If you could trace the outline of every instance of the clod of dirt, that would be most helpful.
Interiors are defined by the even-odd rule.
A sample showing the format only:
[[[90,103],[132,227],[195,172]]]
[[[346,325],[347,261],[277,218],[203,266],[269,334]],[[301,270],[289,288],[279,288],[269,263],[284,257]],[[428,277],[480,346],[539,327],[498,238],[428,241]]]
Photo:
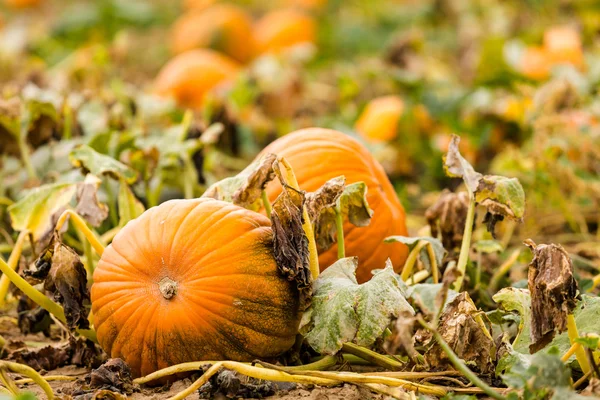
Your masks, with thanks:
[[[447,305],[442,314],[438,328],[443,338],[458,356],[466,362],[476,366],[481,373],[491,373],[494,369],[494,362],[496,355],[495,344],[481,318],[478,322],[476,315],[483,315],[476,307],[467,292],[463,292]],[[446,354],[436,341],[424,356],[431,368],[452,366]]]
[[[432,236],[437,237],[440,233],[443,246],[450,251],[459,247],[462,242],[464,229],[469,203],[469,198],[466,192],[453,193],[445,189],[435,204],[426,211],[425,216],[430,227]]]
[[[534,255],[533,261],[529,264],[528,285],[531,297],[531,343],[529,347],[531,353],[535,353],[552,341],[556,333],[564,332],[567,328],[567,316],[575,308],[578,297],[578,286],[573,274],[573,266],[569,256],[562,246],[554,244],[543,244],[537,245],[529,239],[524,242],[532,251]]]
[[[95,389],[99,388],[114,392],[126,394],[131,394],[135,390],[132,380],[131,369],[121,358],[114,358],[108,360],[98,368],[92,371],[90,375],[90,387]]]
[[[205,384],[198,390],[200,398],[207,399],[212,399],[219,396],[231,399],[234,398],[255,398],[260,399],[275,394],[277,387],[274,382],[245,377],[234,371],[222,370],[216,374]]]

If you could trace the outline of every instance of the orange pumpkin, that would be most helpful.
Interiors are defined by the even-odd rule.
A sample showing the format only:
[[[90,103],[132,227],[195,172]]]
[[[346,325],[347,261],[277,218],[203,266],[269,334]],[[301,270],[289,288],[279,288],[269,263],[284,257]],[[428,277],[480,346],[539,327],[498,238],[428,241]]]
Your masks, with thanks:
[[[106,249],[94,273],[91,294],[94,323],[100,345],[112,357],[120,357],[129,364],[137,377],[177,363],[204,360],[231,360],[250,361],[256,358],[274,357],[288,350],[294,343],[299,321],[299,296],[295,285],[280,275],[273,253],[272,232],[269,219],[258,213],[224,202],[211,199],[171,200],[151,209],[127,224]]]
[[[358,256],[359,262],[357,273],[357,280],[362,283],[370,279],[372,270],[384,268],[386,259],[390,258],[396,270],[400,271],[407,256],[407,247],[402,244],[389,244],[382,241],[387,237],[393,235],[407,235],[404,210],[391,184],[382,167],[373,157],[364,146],[354,139],[340,132],[318,128],[308,128],[291,133],[275,141],[265,148],[259,157],[267,153],[273,153],[286,158],[294,169],[300,188],[307,191],[315,191],[328,180],[344,174],[347,183],[365,182],[368,188],[367,199],[370,206],[375,212],[369,226],[359,228],[345,221],[344,227],[346,256]],[[319,256],[320,266],[322,270],[329,266],[337,260],[337,249],[335,245],[327,249],[320,249]],[[270,202],[274,201],[281,190],[279,182],[271,182],[266,189]]]
[[[42,1],[43,0],[4,0],[4,4],[9,7],[15,9],[20,9],[37,7]]]
[[[547,30],[544,34],[544,46],[547,52],[549,61],[554,64],[571,64],[577,67],[583,67],[583,55],[581,39],[579,33],[571,27],[567,26],[556,26]]]
[[[231,81],[236,77],[240,69],[239,65],[232,59],[208,49],[196,49],[181,54],[175,57],[166,64],[159,73],[155,82],[155,90],[160,95],[174,97],[181,106],[195,108],[201,107],[205,95],[218,86]]]
[[[192,49],[209,47],[221,52],[241,62],[248,62],[253,57],[252,30],[252,21],[243,9],[229,4],[216,4],[209,7],[183,15],[175,22],[171,36],[171,47],[175,53],[181,53]]]
[[[254,37],[257,54],[263,54],[269,52],[276,53],[298,44],[315,42],[316,30],[315,24],[312,18],[302,12],[291,9],[284,9],[270,12],[257,21],[254,27]]]
[[[376,98],[370,101],[362,112],[355,125],[355,129],[367,140],[374,142],[380,142],[391,141],[397,137],[398,123],[401,116],[404,110],[404,104],[401,97],[392,95]]]
[[[522,74],[532,79],[541,80],[548,78],[550,71],[552,65],[547,52],[545,48],[541,47],[527,47],[522,56],[520,69]]]

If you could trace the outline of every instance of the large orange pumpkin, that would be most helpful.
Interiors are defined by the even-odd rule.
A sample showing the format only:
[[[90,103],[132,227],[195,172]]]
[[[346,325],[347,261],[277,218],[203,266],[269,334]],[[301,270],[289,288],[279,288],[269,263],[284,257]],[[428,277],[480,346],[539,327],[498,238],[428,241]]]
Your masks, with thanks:
[[[91,294],[94,323],[100,345],[112,357],[120,357],[130,365],[135,375],[140,376],[177,363],[202,360],[249,360],[276,356],[289,349],[294,343],[299,321],[299,297],[295,284],[280,276],[273,253],[272,232],[269,219],[258,213],[224,202],[211,199],[171,200],[151,209],[127,224],[106,249],[94,273]]]
[[[175,53],[181,53],[192,49],[209,47],[221,52],[241,62],[248,62],[253,55],[252,26],[252,21],[243,9],[229,4],[215,4],[204,9],[184,14],[175,22],[171,36],[171,47]]]
[[[367,140],[374,142],[382,142],[394,140],[397,136],[398,124],[404,110],[404,103],[399,96],[390,95],[376,98],[369,102],[359,117],[355,125],[355,129]]]
[[[291,9],[274,10],[267,14],[257,21],[254,27],[254,32],[255,48],[258,54],[262,54],[270,52],[276,53],[298,44],[305,43],[315,43],[316,29],[315,23],[311,17],[299,11]]]
[[[407,255],[407,247],[402,244],[391,244],[382,242],[387,237],[393,235],[407,235],[405,220],[405,212],[391,184],[382,167],[359,142],[345,134],[332,130],[317,128],[308,128],[291,133],[275,141],[265,148],[259,157],[267,153],[273,153],[286,158],[294,169],[300,188],[306,191],[315,191],[328,180],[344,174],[347,184],[362,181],[368,186],[367,200],[374,213],[370,225],[366,227],[356,227],[348,222],[344,223],[345,247],[347,256],[358,256],[359,262],[357,273],[357,280],[362,283],[370,279],[372,269],[385,268],[385,261],[389,257],[397,271],[401,270]],[[322,270],[329,266],[337,260],[337,249],[335,245],[327,249],[320,249],[319,258],[320,266]],[[281,190],[279,182],[271,182],[266,189],[270,201],[274,201]]]
[[[239,71],[239,65],[232,59],[208,49],[195,49],[181,54],[175,57],[166,64],[159,73],[155,81],[155,90],[160,95],[174,97],[181,106],[195,108],[200,108],[204,98],[207,93],[222,84],[233,80]]]

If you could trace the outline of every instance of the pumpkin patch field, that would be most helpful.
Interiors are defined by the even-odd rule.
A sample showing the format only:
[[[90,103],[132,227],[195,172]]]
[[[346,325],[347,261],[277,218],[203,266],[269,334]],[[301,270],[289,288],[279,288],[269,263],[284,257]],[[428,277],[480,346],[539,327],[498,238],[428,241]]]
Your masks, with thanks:
[[[414,399],[579,400],[600,398],[600,10],[595,0],[0,0],[0,399],[264,399],[311,400]]]

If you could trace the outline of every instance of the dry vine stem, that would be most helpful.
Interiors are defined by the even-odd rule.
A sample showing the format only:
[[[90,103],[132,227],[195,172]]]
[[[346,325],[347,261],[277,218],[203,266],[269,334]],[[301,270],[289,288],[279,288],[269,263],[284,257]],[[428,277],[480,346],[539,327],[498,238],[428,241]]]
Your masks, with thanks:
[[[46,395],[49,400],[54,400],[54,394],[50,386],[46,380],[33,369],[28,366],[12,362],[4,361],[0,361],[0,368],[5,368],[10,371],[16,373],[27,376],[34,382],[40,386]]]
[[[55,228],[56,232],[60,230],[69,217],[74,224],[79,230],[88,240],[92,246],[99,256],[103,254],[105,247],[96,236],[92,230],[88,226],[84,219],[80,216],[73,210],[67,210],[62,213],[57,222]]]
[[[318,257],[318,252],[315,240],[314,231],[306,207],[303,207],[303,211],[302,215],[304,220],[303,227],[305,233],[308,239],[309,244],[310,268],[313,280],[317,278],[320,272]],[[295,190],[300,191],[298,182],[291,166],[284,157],[278,157],[278,158],[272,168],[279,168],[281,173],[285,178],[288,185]]]
[[[7,262],[8,266],[14,271],[17,267],[22,251],[25,240],[28,236],[29,232],[25,230],[19,233],[19,235],[12,251]],[[4,273],[0,279],[0,307],[2,307],[5,303],[6,296],[10,285],[10,281],[9,277]]]

